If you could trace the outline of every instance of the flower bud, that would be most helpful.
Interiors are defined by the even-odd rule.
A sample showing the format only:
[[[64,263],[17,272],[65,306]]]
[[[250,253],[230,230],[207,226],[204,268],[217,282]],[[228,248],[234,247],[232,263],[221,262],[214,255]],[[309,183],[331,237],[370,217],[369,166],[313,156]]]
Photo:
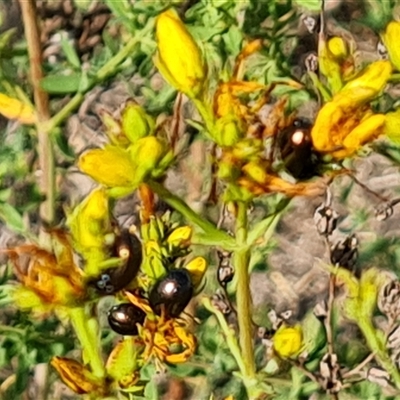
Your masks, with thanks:
[[[184,226],[176,228],[167,238],[167,242],[171,247],[175,248],[183,246],[185,246],[185,247],[189,245],[193,230],[190,226]]]
[[[158,54],[156,58],[155,63],[160,72],[163,76],[173,87],[191,97],[195,97],[201,92],[206,76],[206,71],[200,50],[198,46],[180,19],[176,12],[170,9],[161,14],[158,18],[156,24],[156,34],[158,45]]]
[[[341,60],[348,56],[348,48],[346,43],[342,38],[338,37],[332,37],[328,42],[328,48],[331,53],[337,60]]]
[[[234,146],[238,141],[241,137],[240,131],[234,118],[228,117],[223,117],[217,120],[215,128],[216,128],[216,141],[218,145],[224,147],[229,146]]]
[[[139,139],[149,135],[152,133],[155,124],[153,120],[144,110],[141,106],[130,101],[125,108],[122,113],[122,129],[127,138],[132,142],[130,143],[135,143]]]
[[[112,114],[106,111],[107,110],[102,110],[99,114],[105,130],[105,132],[109,138],[112,144],[119,145],[123,147],[129,145],[129,142],[126,136],[122,132],[121,126],[120,122],[115,119]]]
[[[295,356],[300,352],[302,345],[302,331],[301,326],[297,325],[293,327],[288,327],[283,324],[277,331],[273,337],[273,347],[275,351],[279,356],[283,358],[287,358]]]

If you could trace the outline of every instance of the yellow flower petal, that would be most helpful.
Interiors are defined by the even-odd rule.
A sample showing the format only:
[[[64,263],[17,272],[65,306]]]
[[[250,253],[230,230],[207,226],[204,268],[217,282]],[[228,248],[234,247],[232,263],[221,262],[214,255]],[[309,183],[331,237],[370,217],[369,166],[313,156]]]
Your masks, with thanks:
[[[103,380],[95,377],[92,374],[85,366],[74,360],[61,357],[54,357],[51,362],[51,364],[56,370],[65,384],[76,393],[81,394],[103,394],[105,390]]]
[[[352,96],[352,101],[355,102],[354,106],[358,106],[366,102],[371,100],[379,94],[385,87],[392,73],[392,66],[390,61],[384,60],[374,62],[364,69],[358,76],[347,83],[342,89],[338,95],[338,98],[347,97],[350,93]],[[361,88],[365,90],[357,91]],[[333,101],[335,101],[334,97]]]
[[[348,151],[350,155],[364,144],[371,141],[380,135],[383,131],[384,126],[385,122],[385,115],[381,114],[376,114],[364,120],[354,129],[350,132],[343,142],[343,145]]]
[[[393,141],[399,144],[400,140],[400,109],[396,110],[396,111],[386,114],[385,128],[384,133],[386,135]]]
[[[90,150],[81,155],[78,165],[81,170],[98,182],[109,187],[132,187],[134,190],[135,180],[135,166],[131,159],[129,152],[117,146],[107,146],[103,149],[98,149]]]
[[[156,60],[156,64],[160,71],[168,82],[177,89],[191,97],[195,97],[201,90],[204,83],[206,74],[200,50],[198,46],[180,19],[176,12],[171,9],[159,15],[156,25],[156,34],[158,45],[158,57]]]
[[[397,70],[400,70],[400,45],[399,47],[400,39],[400,22],[396,21],[391,21],[387,26],[385,30],[381,35],[383,42],[387,49],[391,62],[393,63]]]
[[[333,139],[333,132],[336,127],[339,123],[343,116],[343,111],[332,101],[325,104],[318,113],[318,114],[313,127],[311,131],[311,135],[314,148],[319,151],[328,151],[335,147],[335,143]]]
[[[0,92],[0,114],[4,115],[7,119],[15,119],[24,124],[34,124],[36,121],[36,117],[35,110],[29,105],[17,99],[8,96]]]
[[[192,283],[195,288],[197,288],[201,282],[203,278],[207,268],[207,261],[202,257],[197,257],[193,259],[184,267],[184,268],[189,271],[191,278]]]
[[[84,255],[89,251],[94,248],[102,249],[104,246],[104,236],[110,228],[110,220],[108,204],[108,198],[105,189],[100,187],[91,192],[74,210],[74,211],[68,218],[68,222],[67,223],[71,231],[74,241],[76,245],[76,249]]]
[[[173,232],[169,235],[166,242],[175,247],[179,247],[179,246],[183,245],[187,246],[190,242],[193,230],[190,226],[182,226],[173,230]]]

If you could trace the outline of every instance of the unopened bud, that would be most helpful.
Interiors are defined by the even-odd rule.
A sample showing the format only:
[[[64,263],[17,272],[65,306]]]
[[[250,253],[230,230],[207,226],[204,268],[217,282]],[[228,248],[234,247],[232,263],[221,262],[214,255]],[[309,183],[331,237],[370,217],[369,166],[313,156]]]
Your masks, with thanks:
[[[171,9],[161,14],[157,19],[156,28],[156,32],[158,47],[158,55],[155,61],[157,67],[165,79],[175,88],[191,97],[196,97],[202,90],[206,77],[206,70],[199,47],[190,34],[176,12]]]

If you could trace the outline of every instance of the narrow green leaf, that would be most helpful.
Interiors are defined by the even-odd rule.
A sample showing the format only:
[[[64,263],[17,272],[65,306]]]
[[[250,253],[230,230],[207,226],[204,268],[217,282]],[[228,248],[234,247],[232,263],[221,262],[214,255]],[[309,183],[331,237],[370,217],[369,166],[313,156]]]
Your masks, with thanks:
[[[72,43],[68,39],[63,36],[61,42],[61,46],[64,53],[69,63],[78,69],[81,67],[81,63],[78,55],[75,48]]]
[[[14,207],[7,203],[0,203],[0,219],[4,221],[7,226],[11,229],[15,231],[20,232],[24,230],[24,226],[22,217],[21,215]]]

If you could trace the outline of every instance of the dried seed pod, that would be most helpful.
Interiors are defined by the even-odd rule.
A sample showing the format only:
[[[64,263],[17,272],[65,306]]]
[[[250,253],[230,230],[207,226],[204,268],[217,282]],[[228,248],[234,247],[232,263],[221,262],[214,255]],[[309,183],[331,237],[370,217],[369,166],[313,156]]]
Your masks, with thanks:
[[[400,281],[396,280],[392,280],[392,281],[385,285],[380,292],[378,296],[378,302],[377,300],[379,310],[388,317],[389,320],[394,321],[398,319],[400,315]]]
[[[339,215],[335,210],[325,203],[323,203],[318,207],[317,207],[314,213],[314,221],[318,231],[322,235],[327,236],[331,235],[336,228]]]
[[[320,363],[320,375],[321,385],[328,393],[333,394],[338,393],[341,389],[343,385],[341,381],[340,367],[338,363],[337,354],[325,354]]]
[[[378,385],[382,387],[388,387],[390,384],[390,374],[386,371],[373,367],[368,370],[367,375],[367,380]]]
[[[130,303],[122,303],[112,307],[108,314],[108,321],[111,329],[118,333],[122,335],[126,335],[133,336],[138,334],[137,324],[143,324],[146,315],[141,309],[134,305]]]
[[[143,258],[141,241],[127,230],[123,230],[120,235],[118,235],[115,241],[112,256],[119,257],[124,261],[121,267],[110,268],[102,272],[98,278],[89,281],[89,285],[93,286],[102,294],[108,295],[119,291],[126,287],[135,277],[139,270]]]
[[[333,245],[330,250],[330,258],[333,265],[338,265],[344,268],[351,270],[356,263],[358,256],[358,240],[355,235],[349,235],[349,236]]]
[[[375,218],[379,221],[383,221],[387,219],[392,216],[394,211],[393,209],[393,205],[391,202],[388,202],[381,204],[375,208]]]
[[[193,294],[193,286],[189,272],[185,269],[175,269],[169,271],[166,275],[158,280],[150,291],[149,296],[149,303],[151,307],[156,314],[160,315],[164,308],[165,315],[169,317],[178,317],[185,308],[191,299]]]
[[[328,309],[327,302],[325,301],[321,301],[314,306],[313,312],[316,318],[320,319],[318,320],[323,320],[327,318],[328,314]]]
[[[229,252],[217,251],[217,254],[219,259],[219,263],[217,271],[217,278],[220,285],[225,288],[229,282],[231,282],[234,276],[234,270],[231,264],[231,259],[230,261],[231,253]]]
[[[226,316],[230,314],[232,312],[232,308],[230,303],[222,289],[218,289],[214,295],[212,297],[211,301],[212,305],[220,311]]]

